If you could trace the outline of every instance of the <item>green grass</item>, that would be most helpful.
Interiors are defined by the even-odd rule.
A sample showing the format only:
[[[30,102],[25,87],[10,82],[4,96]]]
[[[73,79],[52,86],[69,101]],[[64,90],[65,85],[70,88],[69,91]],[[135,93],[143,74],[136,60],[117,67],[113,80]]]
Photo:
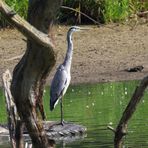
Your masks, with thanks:
[[[120,0],[122,1],[116,0],[106,0],[105,3],[104,17],[107,23],[108,22],[113,21],[113,22],[125,20],[129,15],[129,0]]]
[[[142,0],[130,0],[129,6],[131,11],[132,12],[136,12],[134,13],[141,11],[147,11],[148,9],[148,1],[147,0],[143,0],[143,3]]]
[[[146,0],[106,0],[82,0],[78,1],[68,0],[64,0],[64,5],[74,8],[83,12],[94,19],[102,23],[115,22],[119,22],[124,21],[132,14],[134,14],[141,11],[147,11],[148,9],[148,1]],[[73,23],[77,21],[78,14],[75,12],[74,12],[67,10],[63,10],[61,16],[67,18],[67,22],[73,22]],[[84,23],[89,22],[89,23],[91,22],[87,19],[83,17],[82,18],[82,23],[84,20]],[[79,9],[79,3],[81,7]],[[72,21],[69,19],[72,18]]]
[[[26,19],[27,17],[28,1],[29,0],[5,0],[6,3],[14,10],[20,15],[24,18]],[[0,12],[0,26],[5,27],[10,25],[8,21],[6,20],[5,19]]]
[[[11,5],[12,10],[13,9],[19,14],[23,17],[26,18],[27,16],[28,2],[28,0],[7,0],[5,1],[10,7]]]
[[[66,6],[73,8],[77,10],[81,11],[87,15],[91,17],[97,21],[101,23],[116,22],[120,22],[125,20],[132,14],[134,14],[140,11],[147,11],[148,9],[148,1],[146,0],[79,0],[75,1],[71,0],[63,0],[63,5]],[[79,21],[79,15],[77,12],[70,10],[65,9],[61,9],[61,10],[58,17],[57,18],[60,23],[73,24],[77,24]],[[13,9],[20,15],[24,18],[26,19],[27,18],[28,0],[5,0],[8,5]],[[92,24],[94,23],[87,18],[81,15],[81,23],[84,24]],[[5,26],[9,25],[9,24],[0,13],[0,26]]]

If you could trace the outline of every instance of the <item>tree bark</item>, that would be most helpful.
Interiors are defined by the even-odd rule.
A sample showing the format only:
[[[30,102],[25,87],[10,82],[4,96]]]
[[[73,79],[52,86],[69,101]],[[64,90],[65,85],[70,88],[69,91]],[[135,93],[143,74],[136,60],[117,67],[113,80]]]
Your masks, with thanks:
[[[10,91],[11,79],[12,79],[9,70],[8,70],[5,73],[4,72],[2,77],[4,89],[6,104],[6,105],[8,116],[8,123],[9,133],[10,137],[11,145],[12,148],[16,148],[15,130],[16,126],[17,118],[16,119],[17,115],[17,114],[14,102],[13,103],[13,98]]]
[[[5,4],[2,0],[0,0],[0,11],[5,15],[7,19],[17,27],[20,31],[26,35],[28,39],[27,42],[27,47],[26,51],[24,55],[20,61],[16,66],[13,72],[13,77],[11,86],[11,90],[17,109],[19,115],[21,119],[25,124],[32,140],[33,146],[36,148],[46,148],[50,147],[41,121],[38,115],[38,110],[44,120],[45,118],[45,114],[43,108],[43,103],[42,99],[45,82],[48,75],[55,63],[56,59],[54,52],[54,47],[52,43],[51,38],[49,38],[51,31],[52,24],[58,10],[61,4],[62,0],[43,0],[45,1],[37,0],[30,0],[29,3],[28,16],[28,20],[29,24],[23,20],[16,14],[7,6]],[[31,23],[34,26],[29,27]],[[4,6],[6,6],[4,10]],[[38,30],[34,29],[37,28]]]

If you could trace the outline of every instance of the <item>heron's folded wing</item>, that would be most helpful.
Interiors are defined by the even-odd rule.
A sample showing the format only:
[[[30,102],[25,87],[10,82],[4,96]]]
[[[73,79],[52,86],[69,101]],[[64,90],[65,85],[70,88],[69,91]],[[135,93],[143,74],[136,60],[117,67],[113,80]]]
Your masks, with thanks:
[[[51,85],[50,96],[53,100],[53,102],[55,102],[57,98],[58,100],[59,96],[60,98],[65,87],[67,80],[67,72],[63,69],[58,69],[54,77]]]

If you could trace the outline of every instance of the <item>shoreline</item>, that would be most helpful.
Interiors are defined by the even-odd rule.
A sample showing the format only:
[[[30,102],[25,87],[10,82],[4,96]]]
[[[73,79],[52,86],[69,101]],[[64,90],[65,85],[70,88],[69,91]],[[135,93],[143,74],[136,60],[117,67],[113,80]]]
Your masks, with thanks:
[[[97,83],[108,82],[134,80],[139,80],[148,74],[148,25],[138,25],[133,31],[129,26],[123,25],[119,25],[111,24],[104,27],[89,26],[91,29],[86,32],[73,33],[74,48],[72,65],[71,74],[72,77],[71,82],[72,85],[81,84],[92,84]],[[26,44],[24,41],[25,37],[15,29],[5,29],[0,31],[0,63],[1,61],[0,70],[0,78],[3,72],[8,68],[12,73],[14,66],[19,62],[19,58],[11,60],[6,60],[21,55],[25,52],[25,48]],[[46,84],[50,84],[50,82],[55,72],[56,68],[62,62],[65,55],[66,50],[67,46],[66,39],[66,34],[69,26],[55,26],[53,29],[54,39],[56,47],[57,58],[57,62],[49,76]],[[123,70],[141,65],[145,67],[142,72],[127,72]],[[2,84],[0,80],[0,87]],[[114,29],[108,29],[112,27]]]

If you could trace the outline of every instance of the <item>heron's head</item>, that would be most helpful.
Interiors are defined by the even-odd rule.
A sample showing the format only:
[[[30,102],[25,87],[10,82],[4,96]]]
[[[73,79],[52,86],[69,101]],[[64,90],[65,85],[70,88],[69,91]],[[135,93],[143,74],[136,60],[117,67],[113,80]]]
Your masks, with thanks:
[[[88,30],[90,28],[81,27],[75,26],[71,26],[69,30],[70,32],[74,32],[84,30]]]
[[[74,32],[82,30],[81,29],[81,27],[75,26],[71,26],[69,30],[70,32]]]
[[[71,39],[72,33],[75,32],[83,30],[88,30],[88,28],[86,28],[75,26],[71,26],[69,30],[68,31],[67,36],[67,40]]]

